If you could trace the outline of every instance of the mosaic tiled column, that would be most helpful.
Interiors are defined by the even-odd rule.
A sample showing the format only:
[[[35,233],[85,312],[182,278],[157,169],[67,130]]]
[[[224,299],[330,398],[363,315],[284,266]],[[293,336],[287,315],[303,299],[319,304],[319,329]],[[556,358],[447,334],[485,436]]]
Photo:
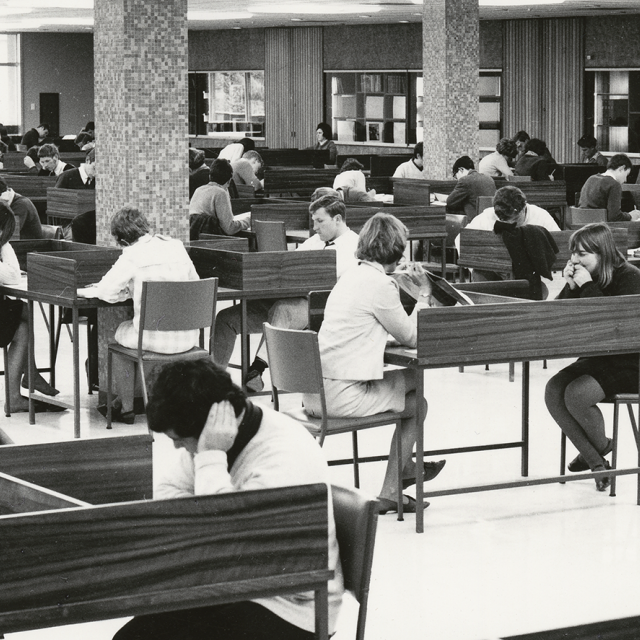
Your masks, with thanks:
[[[188,57],[187,0],[94,0],[94,77],[95,87],[97,244],[114,245],[109,229],[111,216],[126,203],[136,207],[145,214],[155,231],[185,241],[189,238],[188,211]],[[103,402],[106,392],[106,345],[125,316],[122,310],[108,309],[99,312],[100,395]]]
[[[438,179],[451,178],[451,168],[458,156],[467,155],[478,162],[478,135],[479,113],[478,90],[479,48],[479,9],[478,0],[425,0],[423,12],[424,141],[424,172],[427,178]]]
[[[98,244],[112,244],[109,229],[109,218],[124,204],[136,206],[146,214],[156,231],[183,240],[188,240],[188,57],[187,0],[95,0],[94,16],[95,101],[97,190],[96,195]]]

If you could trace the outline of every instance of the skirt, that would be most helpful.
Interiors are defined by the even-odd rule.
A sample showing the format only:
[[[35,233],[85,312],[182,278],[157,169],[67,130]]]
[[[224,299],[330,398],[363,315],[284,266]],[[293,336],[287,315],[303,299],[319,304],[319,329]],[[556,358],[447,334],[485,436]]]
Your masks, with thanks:
[[[638,354],[626,354],[619,356],[602,356],[581,358],[561,371],[573,374],[576,378],[582,375],[587,375],[595,379],[602,388],[608,398],[618,393],[638,393],[639,377],[639,359]]]
[[[388,411],[401,412],[405,409],[405,382],[404,371],[396,369],[384,373],[383,379],[371,381],[324,379],[325,396],[326,400],[328,417],[364,417]],[[321,417],[321,409],[319,396],[304,394],[303,401],[305,412],[314,417]]]
[[[21,321],[23,308],[23,302],[1,296],[0,299],[0,347],[5,347],[10,344]]]

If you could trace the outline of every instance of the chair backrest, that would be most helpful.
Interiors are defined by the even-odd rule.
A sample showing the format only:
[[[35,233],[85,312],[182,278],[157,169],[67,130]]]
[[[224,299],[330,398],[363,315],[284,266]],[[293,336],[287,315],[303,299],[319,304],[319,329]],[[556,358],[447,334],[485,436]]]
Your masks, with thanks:
[[[42,227],[43,235],[43,239],[63,239],[63,230],[61,226],[57,225],[51,225],[43,224]]]
[[[352,592],[360,605],[356,640],[363,640],[365,628],[369,587],[374,552],[378,515],[378,500],[369,497],[360,490],[331,485],[334,516],[345,588]]]
[[[217,295],[218,277],[192,281],[151,281],[143,282],[139,330],[139,350],[142,350],[143,330],[162,331],[186,331],[212,327],[215,321],[215,312]]]
[[[263,327],[268,356],[271,380],[273,389],[298,393],[320,394],[324,395],[321,363],[318,342],[318,335],[315,331],[285,329],[273,327],[268,323],[264,323]]]
[[[446,216],[445,223],[447,236],[446,243],[447,248],[455,248],[455,239],[463,228],[467,226],[467,216],[459,214],[451,214],[447,213]]]
[[[285,222],[277,221],[269,222],[256,220],[252,222],[252,229],[256,235],[257,250],[260,252],[269,251],[287,251]]]
[[[533,177],[529,176],[520,176],[514,175],[508,177],[508,181],[511,182],[531,182]]]
[[[484,210],[493,206],[493,196],[477,196],[477,204],[476,215],[478,215],[484,211]]]
[[[311,331],[318,332],[322,324],[324,317],[324,312],[329,295],[332,290],[324,290],[320,291],[313,291],[309,292],[307,297],[309,305],[308,314],[308,326]]]
[[[569,207],[568,220],[565,220],[565,225],[569,228],[573,226],[582,226],[590,223],[607,221],[607,209],[594,209],[574,207]]]

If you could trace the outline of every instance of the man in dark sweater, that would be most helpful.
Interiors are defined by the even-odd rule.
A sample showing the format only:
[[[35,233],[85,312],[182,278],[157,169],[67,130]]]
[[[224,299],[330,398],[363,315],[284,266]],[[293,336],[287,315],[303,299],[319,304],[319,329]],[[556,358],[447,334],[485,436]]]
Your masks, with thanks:
[[[579,207],[590,209],[607,209],[607,222],[616,222],[640,219],[640,211],[625,212],[621,210],[622,185],[626,180],[632,168],[632,163],[626,154],[616,154],[609,161],[606,172],[590,176],[584,185],[580,193]]]
[[[71,169],[60,174],[55,186],[56,188],[71,189],[95,189],[95,149],[93,149],[87,154],[85,162],[81,164],[79,168]]]
[[[454,214],[465,214],[469,221],[475,217],[477,212],[477,196],[494,196],[496,192],[495,182],[492,177],[477,172],[471,158],[467,156],[462,156],[453,164],[453,175],[458,181],[454,189],[448,197],[446,203],[446,212]]]
[[[4,177],[0,177],[0,200],[4,201],[11,209],[16,219],[16,223],[13,240],[20,239],[43,239],[43,232],[41,222],[35,206],[30,199],[17,193],[7,185]]]
[[[50,126],[46,123],[41,123],[40,125],[27,131],[22,138],[21,143],[23,145],[28,149],[32,147],[43,143],[45,139],[49,134]]]

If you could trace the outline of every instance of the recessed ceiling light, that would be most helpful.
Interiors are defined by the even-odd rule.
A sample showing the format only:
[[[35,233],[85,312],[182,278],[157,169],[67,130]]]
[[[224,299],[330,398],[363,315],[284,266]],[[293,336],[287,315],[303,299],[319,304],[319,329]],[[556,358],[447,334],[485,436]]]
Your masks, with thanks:
[[[248,19],[254,16],[253,14],[244,11],[234,12],[199,11],[188,11],[187,15],[187,19],[193,21],[206,21],[229,20],[235,20]]]
[[[360,15],[357,17],[362,18],[369,18],[372,16],[368,15]]]
[[[302,21],[302,19],[300,18],[291,18],[291,21]]]
[[[366,11],[369,13],[377,13],[383,9],[379,6],[365,5],[361,4],[333,3],[318,4],[310,3],[292,2],[288,3],[264,4],[254,4],[247,7],[247,10],[253,13],[297,14],[358,14]]]
[[[399,20],[399,23],[409,23],[409,21],[407,20]]]

